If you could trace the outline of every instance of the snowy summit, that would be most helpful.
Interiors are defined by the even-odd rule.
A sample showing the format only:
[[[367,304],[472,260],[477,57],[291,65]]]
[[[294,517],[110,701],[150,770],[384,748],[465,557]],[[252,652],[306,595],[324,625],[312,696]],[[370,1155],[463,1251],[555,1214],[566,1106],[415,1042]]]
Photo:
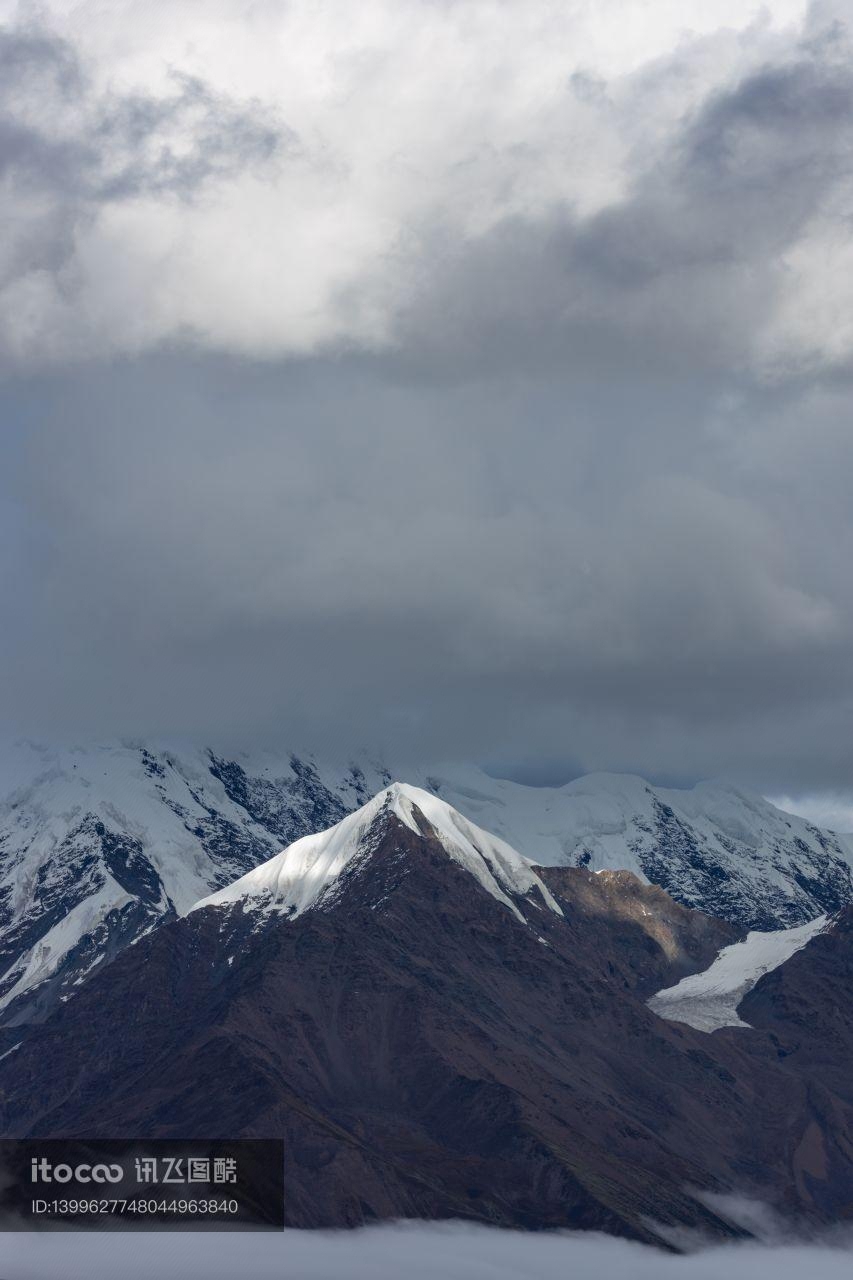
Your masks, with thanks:
[[[436,795],[407,784],[395,782],[374,796],[368,803],[325,831],[299,839],[271,859],[223,889],[200,900],[192,910],[242,901],[245,906],[262,904],[294,918],[322,902],[342,874],[372,853],[372,832],[381,819],[392,815],[416,835],[436,837],[450,858],[470,873],[487,892],[523,919],[513,899],[538,889],[548,906],[557,914],[563,913],[529,861],[502,840],[478,828]]]

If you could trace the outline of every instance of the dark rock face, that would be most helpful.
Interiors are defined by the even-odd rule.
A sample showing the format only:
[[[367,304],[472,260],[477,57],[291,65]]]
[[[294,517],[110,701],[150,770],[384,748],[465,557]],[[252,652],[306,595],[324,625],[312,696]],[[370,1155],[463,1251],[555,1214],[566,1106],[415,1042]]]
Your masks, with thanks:
[[[353,807],[365,802],[369,797],[355,792],[355,806],[347,805],[324,785],[313,765],[294,756],[290,758],[291,778],[280,780],[249,776],[239,764],[218,758],[211,752],[210,773],[222,783],[230,799],[284,846],[303,835],[325,829],[337,822]]]
[[[853,1205],[853,1167],[851,1137],[853,1122],[853,1015],[853,908],[848,907],[833,921],[832,926],[777,969],[762,978],[739,1006],[738,1014],[767,1035],[781,1069],[809,1082],[809,1122],[792,1151],[791,1164],[798,1195],[809,1197],[830,1216],[839,1204]]]
[[[553,913],[537,890],[515,900],[525,924],[449,857],[426,824],[419,835],[386,813],[364,837],[365,856],[353,859],[323,904],[290,921],[270,908],[210,907],[158,929],[101,971],[0,1064],[0,1131],[11,1136],[284,1136],[287,1142],[287,1218],[292,1226],[348,1225],[396,1216],[457,1217],[530,1228],[572,1226],[655,1239],[655,1223],[689,1225],[721,1237],[737,1233],[685,1188],[753,1194],[821,1223],[849,1216],[853,1127],[847,1097],[835,1087],[833,1045],[818,1059],[779,1058],[790,1015],[782,1008],[773,1030],[723,1031],[710,1036],[657,1018],[643,1004],[646,991],[708,961],[733,930],[687,910],[624,873],[607,879],[573,868],[545,873],[564,915]],[[833,944],[849,957],[849,930]],[[850,1002],[838,1006],[850,1036]],[[823,1166],[813,1153],[833,1150]]]
[[[748,1022],[769,1032],[780,1059],[791,1069],[818,1072],[849,1104],[853,1106],[853,1020],[851,1013],[853,994],[853,908],[848,907],[838,914],[830,928],[817,936],[783,965],[762,977],[741,1003],[737,1012]]]
[[[559,900],[569,920],[583,929],[584,946],[606,955],[613,975],[618,961],[621,982],[645,996],[709,966],[720,950],[742,937],[742,931],[734,925],[686,908],[655,884],[645,884],[629,871],[588,872],[584,867],[543,867],[536,870]]]

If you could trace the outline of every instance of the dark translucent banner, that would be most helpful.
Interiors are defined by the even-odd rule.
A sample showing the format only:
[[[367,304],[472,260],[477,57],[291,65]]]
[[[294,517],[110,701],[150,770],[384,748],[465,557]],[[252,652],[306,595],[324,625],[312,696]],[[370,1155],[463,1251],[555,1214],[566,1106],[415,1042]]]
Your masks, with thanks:
[[[282,1140],[99,1140],[0,1140],[0,1230],[60,1230],[114,1231],[137,1230],[282,1230],[284,1225],[283,1148]]]

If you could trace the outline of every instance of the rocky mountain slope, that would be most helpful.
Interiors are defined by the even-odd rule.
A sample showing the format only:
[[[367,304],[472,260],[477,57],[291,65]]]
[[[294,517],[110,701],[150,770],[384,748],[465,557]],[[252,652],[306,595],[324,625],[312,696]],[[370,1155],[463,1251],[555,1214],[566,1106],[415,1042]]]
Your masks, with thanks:
[[[805,1065],[790,1048],[806,1018],[799,1001],[820,1005],[822,993],[797,984],[798,1019],[790,1025],[778,1000],[744,1026],[707,1033],[655,1016],[645,1001],[692,969],[707,969],[738,930],[689,910],[627,872],[598,876],[583,868],[538,869],[428,792],[394,785],[328,832],[302,840],[124,951],[0,1060],[0,1131],[7,1135],[283,1135],[287,1141],[287,1220],[292,1226],[347,1225],[389,1216],[458,1217],[525,1227],[581,1226],[652,1241],[684,1225],[724,1238],[739,1231],[703,1198],[708,1192],[756,1196],[794,1217],[829,1223],[849,1216],[853,1202],[853,1119],[849,1086],[828,1049]],[[775,972],[782,974],[830,938],[838,971],[850,970],[850,934],[833,925]],[[850,1045],[850,1000],[834,1012],[847,1028],[840,1046]]]
[[[0,751],[0,1026],[13,1029],[38,1019],[77,992],[87,976],[135,940],[265,860],[293,840],[327,827],[358,807],[390,780],[386,769],[371,762],[332,767],[289,753],[229,758],[212,751],[138,743],[62,750],[25,744]],[[495,779],[472,767],[450,766],[407,772],[407,776],[542,865],[624,869],[661,886],[678,901],[745,928],[770,929],[798,924],[853,900],[853,840],[821,831],[757,798],[720,784],[702,784],[688,791],[663,790],[627,776],[592,775],[560,788],[534,788]]]

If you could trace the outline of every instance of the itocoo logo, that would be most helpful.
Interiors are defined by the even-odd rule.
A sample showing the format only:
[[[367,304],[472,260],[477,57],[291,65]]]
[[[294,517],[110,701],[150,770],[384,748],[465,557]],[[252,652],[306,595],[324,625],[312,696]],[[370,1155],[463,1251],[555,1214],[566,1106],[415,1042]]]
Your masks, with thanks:
[[[93,1164],[82,1163],[74,1166],[64,1163],[54,1165],[45,1158],[32,1158],[31,1163],[31,1181],[35,1183],[44,1182],[68,1183],[72,1181],[79,1183],[117,1183],[123,1179],[123,1168],[117,1164],[108,1165],[103,1163]]]

